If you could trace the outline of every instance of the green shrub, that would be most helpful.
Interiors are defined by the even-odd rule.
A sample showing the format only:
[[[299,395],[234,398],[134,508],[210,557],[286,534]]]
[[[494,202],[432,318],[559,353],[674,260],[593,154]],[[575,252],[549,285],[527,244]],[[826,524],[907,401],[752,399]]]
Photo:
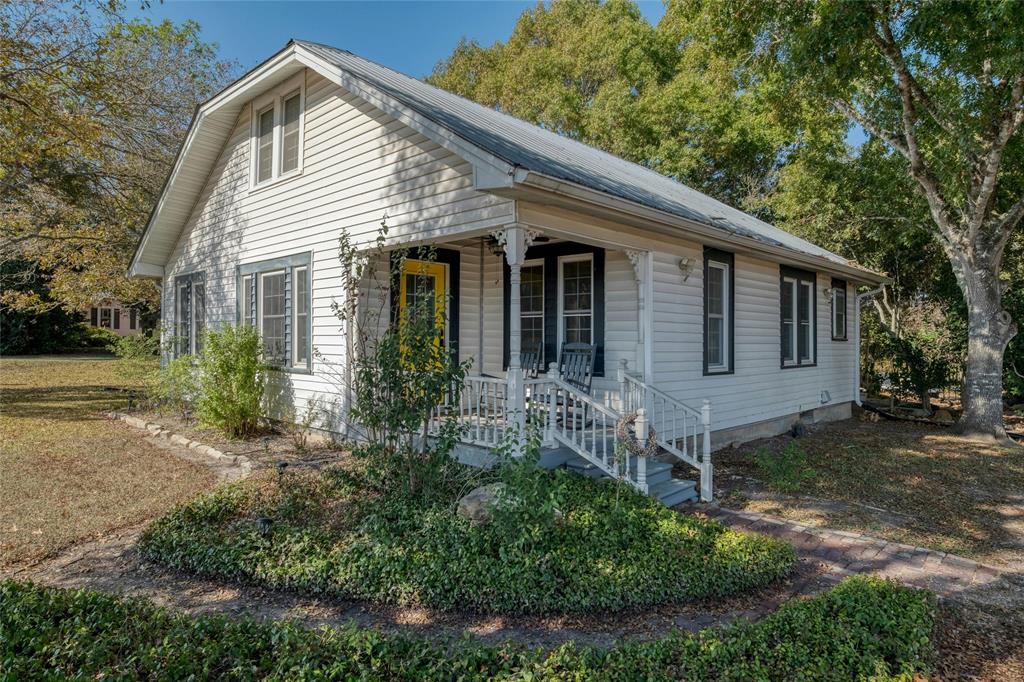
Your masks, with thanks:
[[[0,583],[0,677],[7,679],[188,679],[539,680],[907,680],[927,674],[934,626],[934,602],[930,594],[871,578],[849,578],[828,592],[810,599],[790,601],[755,625],[743,622],[693,635],[677,631],[655,640],[630,642],[608,649],[564,645],[548,653],[511,644],[483,645],[471,641],[431,641],[412,635],[351,626],[308,630],[287,622],[258,623],[251,619],[233,620],[221,615],[189,616],[164,610],[143,602],[83,591],[62,590],[9,581]]]
[[[167,408],[176,412],[183,417],[187,414],[190,406],[197,394],[197,375],[192,356],[182,356],[168,360],[164,366],[160,368],[155,384],[152,389],[151,397],[159,406]]]
[[[157,359],[160,349],[159,338],[146,334],[119,337],[108,348],[117,358],[116,371],[124,386],[134,392],[138,396],[148,396],[152,394],[158,381],[159,367]]]
[[[145,557],[185,571],[267,586],[394,604],[416,604],[447,610],[499,613],[546,613],[612,610],[732,596],[768,585],[788,574],[794,562],[793,548],[773,538],[736,532],[716,522],[677,513],[612,481],[594,481],[565,471],[516,473],[521,486],[510,491],[541,490],[563,517],[553,524],[529,510],[515,519],[475,526],[453,513],[458,493],[450,491],[447,498],[427,505],[401,494],[368,494],[362,480],[338,466],[318,473],[255,476],[250,480],[220,488],[170,512],[145,530],[140,547]],[[266,533],[253,520],[261,518],[272,520]]]
[[[84,349],[109,349],[118,342],[120,338],[118,334],[108,329],[93,326],[82,323],[80,325],[80,335],[76,342],[76,347]]]
[[[754,462],[770,488],[783,493],[797,493],[804,484],[814,479],[816,472],[810,467],[806,453],[797,440],[791,440],[780,454],[771,453],[767,448],[759,448],[754,454]]]
[[[196,412],[201,421],[222,431],[230,437],[246,437],[258,431],[263,416],[264,392],[266,381],[266,366],[262,358],[262,344],[258,331],[250,325],[226,326],[218,330],[208,330],[204,335],[202,352],[198,358],[198,378]]]

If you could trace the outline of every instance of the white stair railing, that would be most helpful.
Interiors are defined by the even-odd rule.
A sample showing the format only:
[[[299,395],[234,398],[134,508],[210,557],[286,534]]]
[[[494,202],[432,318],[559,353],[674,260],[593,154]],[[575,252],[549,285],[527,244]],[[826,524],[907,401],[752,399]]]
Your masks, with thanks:
[[[695,409],[644,382],[638,377],[628,372],[624,360],[619,370],[620,396],[623,412],[628,414],[640,410],[645,411],[651,425],[656,430],[656,439],[660,447],[674,456],[700,471],[700,493],[702,501],[709,502],[713,500],[713,465],[711,457],[711,406],[709,400],[704,400],[701,409]]]
[[[623,480],[645,494],[649,492],[646,478],[646,458],[634,455],[622,445],[616,429],[622,414],[596,400],[582,390],[563,381],[558,374],[556,366],[553,362],[548,375],[545,403],[548,411],[546,429],[550,440],[568,447],[612,478]]]

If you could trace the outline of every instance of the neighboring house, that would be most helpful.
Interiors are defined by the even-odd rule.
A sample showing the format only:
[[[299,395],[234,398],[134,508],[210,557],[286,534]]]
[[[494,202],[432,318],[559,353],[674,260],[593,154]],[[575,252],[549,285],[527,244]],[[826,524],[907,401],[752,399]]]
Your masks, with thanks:
[[[438,263],[428,267],[411,260],[407,276],[446,293],[446,343],[474,368],[455,409],[469,425],[466,442],[490,448],[504,436],[507,424],[521,425],[526,406],[550,415],[542,435],[552,457],[571,452],[597,471],[622,472],[635,485],[672,503],[693,496],[692,488],[670,481],[666,466],[634,457],[628,465],[615,461],[614,424],[622,415],[643,407],[662,447],[702,470],[704,498],[710,498],[710,448],[783,432],[797,419],[812,421],[847,418],[858,395],[858,285],[879,285],[886,278],[645,168],[427,85],[345,51],[309,42],[295,41],[200,107],[134,258],[131,274],[163,280],[163,325],[182,339],[180,352],[195,352],[202,326],[241,322],[258,326],[274,364],[273,391],[301,409],[313,397],[340,398],[343,424],[345,393],[338,384],[346,365],[346,337],[330,307],[343,296],[337,254],[340,232],[371,249],[381,217],[388,215],[387,247],[437,246]],[[525,377],[521,361],[556,363],[566,342],[577,342],[594,351],[592,387],[587,390],[543,372]]]
[[[109,301],[91,308],[89,315],[89,324],[94,327],[98,327],[108,329],[116,333],[120,336],[132,336],[141,332],[141,317],[138,310],[121,304],[115,301]]]

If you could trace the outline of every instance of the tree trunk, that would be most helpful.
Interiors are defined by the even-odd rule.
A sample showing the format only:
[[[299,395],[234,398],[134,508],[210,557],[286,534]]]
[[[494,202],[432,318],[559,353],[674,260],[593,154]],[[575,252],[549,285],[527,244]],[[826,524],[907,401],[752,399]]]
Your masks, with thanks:
[[[1004,353],[1009,342],[1016,333],[1016,327],[1007,311],[1002,309],[1000,286],[997,273],[986,267],[963,267],[959,273],[968,307],[968,347],[965,377],[962,396],[963,412],[955,427],[956,433],[1011,444],[1004,427],[1002,398]]]

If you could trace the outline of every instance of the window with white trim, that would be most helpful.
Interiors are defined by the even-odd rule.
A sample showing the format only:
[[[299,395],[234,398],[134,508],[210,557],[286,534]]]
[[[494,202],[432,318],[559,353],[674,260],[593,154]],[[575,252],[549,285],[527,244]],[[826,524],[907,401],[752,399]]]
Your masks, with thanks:
[[[781,284],[780,300],[781,316],[781,367],[814,366],[816,358],[815,307],[815,274],[789,268],[782,268],[780,280]]]
[[[523,352],[538,352],[542,367],[544,360],[544,328],[545,324],[544,315],[544,268],[543,261],[528,261],[521,267],[520,303],[521,319],[521,347]]]
[[[196,355],[202,351],[202,338],[205,327],[205,273],[198,272],[175,277],[174,304],[175,317],[174,330],[176,355]]]
[[[704,357],[706,374],[727,373],[733,371],[733,265],[734,259],[732,254],[705,247],[704,252]]]
[[[238,318],[240,323],[256,327],[260,334],[266,363],[278,368],[311,371],[311,278],[310,255],[308,253],[238,266]]]
[[[302,164],[302,144],[304,109],[304,96],[303,73],[299,75],[253,101],[252,106],[252,186],[256,187],[300,172]]]
[[[831,291],[832,307],[832,339],[845,341],[847,338],[847,283],[843,280],[833,278]]]
[[[566,256],[559,259],[560,276],[559,281],[560,292],[559,297],[559,337],[562,343],[574,343],[593,344],[593,259],[591,253],[577,256]]]

